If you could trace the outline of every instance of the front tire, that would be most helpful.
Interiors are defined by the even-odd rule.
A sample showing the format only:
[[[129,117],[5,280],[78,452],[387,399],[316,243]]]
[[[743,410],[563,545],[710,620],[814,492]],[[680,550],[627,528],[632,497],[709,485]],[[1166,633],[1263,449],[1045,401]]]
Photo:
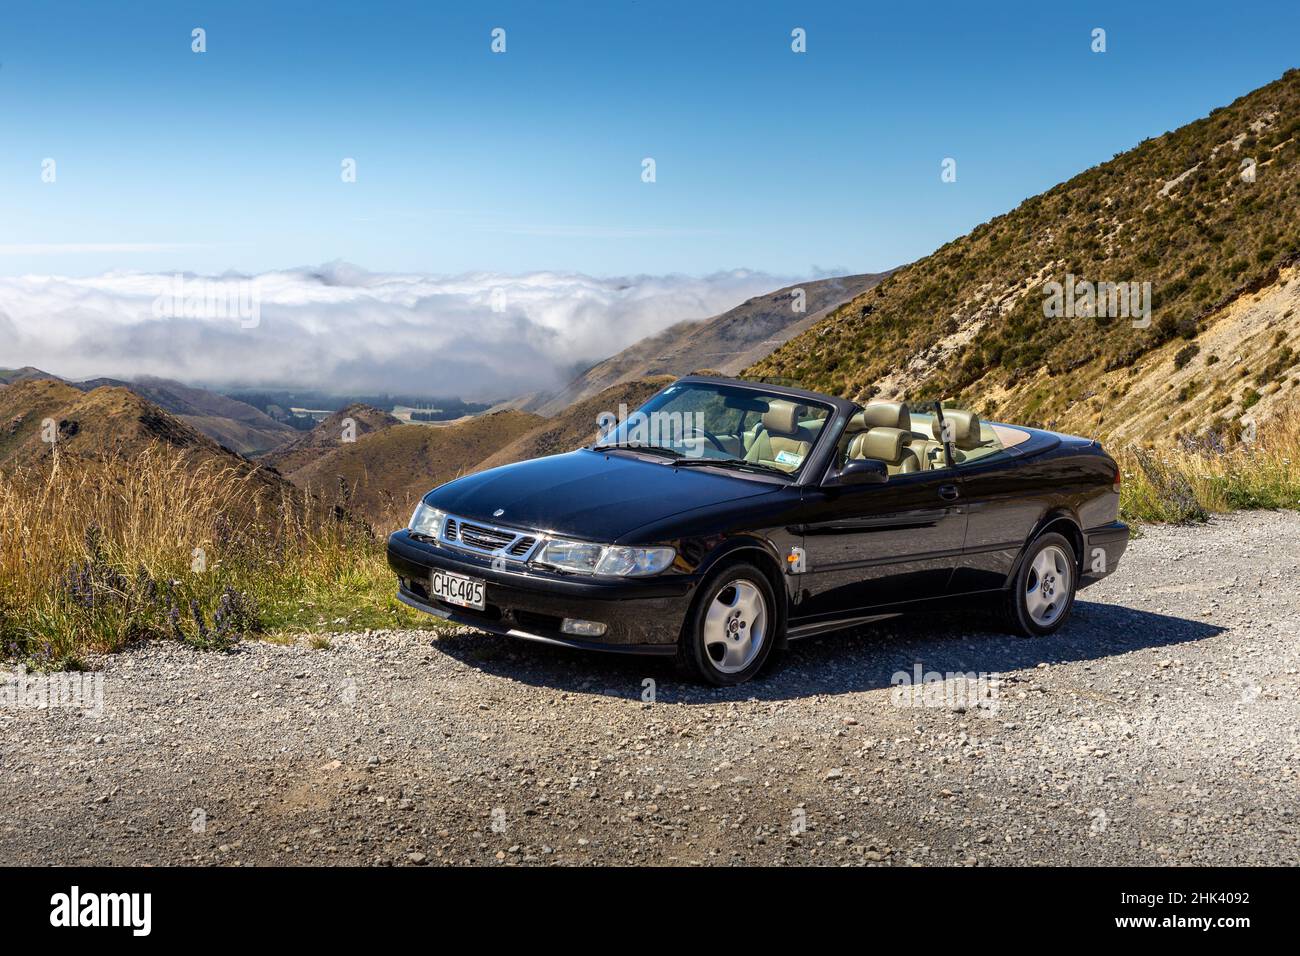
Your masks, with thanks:
[[[715,686],[732,686],[747,681],[760,671],[768,660],[778,639],[782,618],[778,613],[774,591],[766,575],[754,565],[743,563],[728,566],[710,578],[702,588],[685,623],[679,645],[679,661],[692,676]]]
[[[1065,624],[1073,606],[1079,574],[1078,562],[1071,544],[1063,535],[1052,532],[1035,539],[1028,548],[1007,596],[1006,619],[1012,631],[1028,637],[1043,636],[1053,633]]]

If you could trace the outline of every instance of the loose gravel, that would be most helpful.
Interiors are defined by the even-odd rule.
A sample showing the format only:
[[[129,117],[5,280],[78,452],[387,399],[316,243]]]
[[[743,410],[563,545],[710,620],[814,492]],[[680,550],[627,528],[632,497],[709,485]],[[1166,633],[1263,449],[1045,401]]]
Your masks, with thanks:
[[[1083,593],[1064,632],[1043,640],[1009,638],[979,614],[907,619],[796,643],[775,672],[745,687],[720,692],[682,682],[669,662],[578,653],[471,632],[336,634],[327,648],[249,642],[232,653],[203,653],[175,643],[150,643],[102,661],[103,712],[9,701],[0,707],[0,860],[12,864],[939,864],[1300,864],[1300,513],[1249,513],[1193,527],[1147,529],[1132,545],[1116,574]],[[917,670],[980,677],[932,685],[914,700],[892,682]]]

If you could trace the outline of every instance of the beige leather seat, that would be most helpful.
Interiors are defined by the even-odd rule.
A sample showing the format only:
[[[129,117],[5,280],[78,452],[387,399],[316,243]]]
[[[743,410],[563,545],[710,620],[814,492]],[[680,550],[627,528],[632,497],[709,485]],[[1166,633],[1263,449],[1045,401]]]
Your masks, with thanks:
[[[879,401],[867,404],[863,409],[851,418],[847,430],[849,432],[865,431],[874,427],[898,428],[907,433],[906,443],[916,440],[925,441],[929,437],[922,433],[912,431],[910,412],[903,403]]]
[[[783,400],[773,400],[762,417],[761,427],[757,432],[745,456],[745,460],[774,466],[791,472],[798,468],[811,449],[815,437],[812,432],[800,425],[801,419],[807,415],[807,407]]]
[[[947,467],[947,461],[942,444],[938,440],[926,439],[914,439],[910,446],[920,459],[924,470],[935,470]]]
[[[910,447],[920,463],[922,470],[930,468],[935,449],[942,450],[938,443],[932,442],[924,432],[913,431],[909,409],[902,402],[878,401],[864,405],[863,410],[852,417],[846,430],[849,434],[877,427],[900,429],[905,433],[904,443]],[[944,463],[941,457],[938,462],[938,467],[942,467]]]
[[[906,442],[909,434],[900,428],[873,427],[854,436],[848,447],[848,459],[876,459],[886,463],[889,474],[906,474],[923,470],[921,460]]]
[[[851,419],[850,428],[864,431],[874,427],[884,427],[901,429],[905,432],[910,432],[911,427],[910,414],[904,403],[879,401],[869,403]]]
[[[944,422],[948,427],[955,451],[955,460],[960,462],[967,457],[963,452],[983,447],[980,420],[975,412],[967,410],[944,409]],[[943,438],[941,422],[936,418],[932,424],[932,431],[937,442],[942,442]]]

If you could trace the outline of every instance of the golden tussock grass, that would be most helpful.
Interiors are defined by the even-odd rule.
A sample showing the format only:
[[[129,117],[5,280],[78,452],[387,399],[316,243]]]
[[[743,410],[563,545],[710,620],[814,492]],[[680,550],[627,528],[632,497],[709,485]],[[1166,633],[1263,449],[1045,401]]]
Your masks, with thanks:
[[[368,527],[259,474],[204,462],[193,463],[164,445],[155,445],[129,461],[55,458],[41,467],[0,473],[0,656],[24,659],[38,666],[74,665],[84,653],[114,651],[135,640],[166,636],[206,646],[227,646],[248,634],[279,634],[428,623],[395,601],[393,577],[384,560],[383,543]]]
[[[1295,407],[1258,425],[1258,434],[1229,439],[1227,443],[1214,437],[1157,449],[1127,448],[1115,454],[1124,474],[1121,497],[1121,510],[1126,519],[1142,522],[1175,522],[1204,519],[1210,514],[1246,509],[1294,509],[1300,507],[1300,421]]]

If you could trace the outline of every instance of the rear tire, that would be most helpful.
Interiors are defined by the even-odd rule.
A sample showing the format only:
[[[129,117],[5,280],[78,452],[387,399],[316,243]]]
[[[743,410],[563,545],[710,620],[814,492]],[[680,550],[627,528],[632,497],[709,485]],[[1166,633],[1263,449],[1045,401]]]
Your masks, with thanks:
[[[1068,618],[1073,606],[1079,575],[1078,561],[1071,543],[1063,535],[1054,532],[1041,535],[1029,545],[1006,598],[1005,619],[1011,631],[1027,637],[1045,636],[1058,630]]]
[[[710,577],[701,588],[684,624],[678,647],[678,662],[691,677],[715,686],[732,686],[745,682],[757,674],[769,660],[779,639],[783,616],[778,613],[774,590],[766,575],[751,563],[729,564]]]

